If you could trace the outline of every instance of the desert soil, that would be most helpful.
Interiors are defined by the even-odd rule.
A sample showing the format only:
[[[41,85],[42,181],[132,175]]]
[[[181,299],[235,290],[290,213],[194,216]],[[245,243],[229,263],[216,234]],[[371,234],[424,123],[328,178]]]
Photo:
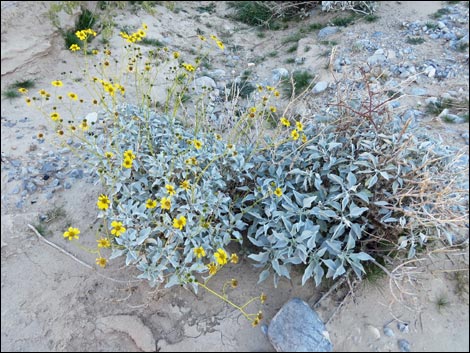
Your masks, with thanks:
[[[122,259],[113,260],[106,269],[96,269],[94,255],[65,241],[62,236],[65,224],[82,224],[81,244],[93,246],[96,221],[95,200],[100,188],[85,177],[74,179],[68,190],[58,186],[47,198],[46,185],[38,185],[38,191],[19,194],[13,190],[23,190],[22,179],[11,178],[12,161],[21,161],[22,173],[29,173],[27,168],[48,157],[48,153],[57,149],[47,138],[44,144],[36,140],[37,131],[48,131],[42,116],[25,105],[23,99],[1,98],[1,148],[2,156],[1,191],[1,351],[274,351],[260,327],[254,328],[236,311],[208,293],[200,292],[196,295],[180,287],[168,289],[153,288],[143,281],[135,280],[138,270],[125,267]],[[400,351],[400,340],[407,340],[412,351],[469,351],[468,248],[451,248],[420,255],[420,259],[409,263],[397,270],[402,279],[397,286],[384,275],[373,281],[346,284],[315,307],[327,326],[335,351]],[[156,14],[120,12],[114,19],[119,27],[139,25],[142,21],[149,25],[149,36],[168,41],[169,46],[184,53],[190,50],[196,28],[222,36],[238,47],[236,64],[231,68],[224,67],[225,56],[215,57],[212,67],[240,72],[250,66],[261,77],[270,77],[272,69],[283,65],[291,71],[296,64],[283,64],[288,55],[281,40],[302,27],[326,18],[319,10],[306,19],[281,31],[266,31],[266,38],[258,38],[256,30],[232,20],[226,16],[230,11],[224,2],[218,2],[210,14],[197,9],[212,3],[202,2],[163,2],[155,7]],[[50,3],[37,2],[1,1],[1,81],[2,93],[11,82],[28,78],[35,79],[37,89],[45,87],[71,69],[75,57],[63,46],[63,40],[46,15]],[[230,298],[239,303],[262,292],[269,294],[263,309],[266,325],[288,299],[298,296],[313,306],[327,288],[315,288],[311,280],[303,288],[300,284],[301,273],[296,273],[291,281],[282,280],[276,289],[270,280],[257,284],[259,272],[248,259],[241,256],[241,263],[217,275],[211,286],[219,289],[227,279],[238,278],[239,287],[230,291]],[[428,19],[430,14],[445,6],[445,2],[413,2],[381,2],[378,11],[379,21],[371,23],[360,22],[344,29],[332,38],[337,41],[338,51],[349,46],[352,39],[367,38],[379,31],[386,37],[405,42],[399,35],[401,23]],[[455,53],[455,61],[462,69],[461,74],[440,82],[429,80],[419,84],[435,97],[450,90],[468,96],[468,53]],[[39,217],[58,207],[66,212],[46,223],[47,239],[65,249],[95,269],[91,270],[43,242],[28,228],[28,224],[37,224]],[[430,132],[442,135],[445,142],[469,149],[460,135],[468,129],[468,124],[450,125],[428,118]],[[444,55],[444,42],[428,40],[420,47],[417,57],[433,59]],[[424,97],[409,97],[403,100],[404,108],[424,105]],[[315,68],[322,79],[333,82],[332,76],[323,63]],[[64,172],[81,166],[69,155],[69,165]],[[172,11],[164,3],[174,3],[181,11]],[[366,60],[363,53],[353,57],[352,61]],[[79,96],[86,94],[78,85],[74,89]],[[386,325],[393,331],[393,336],[384,335]],[[266,55],[274,50],[279,52],[278,58]],[[121,42],[112,40],[110,46],[119,46]],[[310,39],[314,45],[318,39],[312,34]],[[73,21],[63,15],[63,22]],[[265,60],[254,60],[265,54]]]

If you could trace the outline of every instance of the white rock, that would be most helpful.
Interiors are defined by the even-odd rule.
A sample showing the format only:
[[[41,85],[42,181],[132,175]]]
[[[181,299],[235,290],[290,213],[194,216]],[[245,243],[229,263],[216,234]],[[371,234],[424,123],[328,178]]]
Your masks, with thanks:
[[[328,83],[324,81],[320,81],[313,87],[312,92],[312,93],[317,94],[322,92],[326,90],[328,86]]]

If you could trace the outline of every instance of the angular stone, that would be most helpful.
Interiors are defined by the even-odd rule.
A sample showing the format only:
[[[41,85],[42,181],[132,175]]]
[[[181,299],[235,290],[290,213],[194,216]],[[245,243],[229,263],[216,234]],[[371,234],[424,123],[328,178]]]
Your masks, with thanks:
[[[268,337],[277,352],[331,352],[333,348],[324,324],[319,317],[316,312],[311,309],[307,303],[298,298],[294,298],[286,303],[274,317],[270,323],[268,329]]]

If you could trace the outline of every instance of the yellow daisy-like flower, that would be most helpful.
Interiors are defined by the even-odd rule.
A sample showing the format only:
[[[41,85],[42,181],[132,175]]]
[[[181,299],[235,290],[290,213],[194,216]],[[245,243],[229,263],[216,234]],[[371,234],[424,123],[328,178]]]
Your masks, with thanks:
[[[283,116],[280,120],[282,124],[283,125],[287,127],[289,127],[291,124],[289,120],[284,117]]]
[[[275,92],[274,90],[274,95],[275,97],[279,97],[280,96],[280,92],[276,90]]]
[[[207,265],[207,266],[210,275],[215,275],[217,272],[218,268],[216,264],[212,262]]]
[[[270,108],[269,108],[272,113],[275,113],[277,110],[278,109],[274,106],[270,106]]]
[[[109,248],[111,246],[110,241],[106,238],[99,238],[101,239],[97,240],[98,246],[98,248]]]
[[[216,140],[220,141],[221,139],[222,141],[222,136],[221,135],[216,133],[215,136]]]
[[[214,40],[214,41],[219,39],[214,35],[212,35],[214,34],[210,35],[210,38]]]
[[[69,98],[76,101],[77,99],[78,101],[78,97],[77,94],[73,93],[74,92],[70,92],[67,94]]]
[[[26,103],[29,107],[31,105],[32,101],[28,96],[25,100]]]
[[[25,94],[29,91],[25,88],[18,88],[18,91],[23,94]]]
[[[105,157],[108,159],[110,159],[114,157],[114,154],[111,152],[105,152]]]
[[[186,164],[191,165],[198,165],[198,162],[196,157],[191,157],[185,160],[185,162]]]
[[[78,233],[79,234],[80,234],[80,230],[78,228],[70,227],[69,226],[68,231],[67,231],[63,233],[64,238],[68,238],[68,240],[79,239]]]
[[[263,91],[263,87],[261,85],[257,85],[257,88],[258,92],[262,92]]]
[[[304,134],[303,134],[301,139],[303,143],[306,143],[307,141],[307,136]]]
[[[89,126],[86,120],[82,120],[82,121],[79,126],[80,126],[80,127],[83,131],[87,131],[89,128]]]
[[[146,23],[142,23],[142,26],[141,26],[143,30],[148,30],[148,25]]]
[[[225,265],[226,264],[228,260],[228,256],[224,249],[219,248],[215,254],[214,255],[215,258],[218,264],[223,265]]]
[[[202,41],[206,41],[206,37],[202,36],[203,35],[198,35],[198,38]]]
[[[194,66],[190,64],[187,63],[183,63],[182,66],[189,72],[194,72],[195,70]]]
[[[274,87],[268,85],[267,87],[266,85],[266,89],[269,91],[273,91],[274,89]]]
[[[170,196],[172,196],[176,194],[176,192],[173,186],[169,184],[168,184],[164,186],[166,187],[165,188]]]
[[[293,130],[291,133],[291,138],[292,136],[293,140],[297,140],[299,138],[299,134],[297,130]]]
[[[202,246],[198,247],[193,249],[193,250],[197,258],[201,258],[205,256],[206,256],[205,250],[204,250]]]
[[[197,150],[201,149],[203,144],[202,143],[202,142],[196,139],[192,141],[194,145],[194,146]]]
[[[186,180],[185,180],[181,182],[180,187],[187,191],[188,190],[190,190],[190,182]]]
[[[161,201],[160,206],[162,210],[170,210],[171,206],[171,200],[170,198],[162,197]]]
[[[173,227],[177,229],[182,230],[185,225],[186,225],[186,221],[187,221],[185,217],[183,216],[178,217],[180,218],[175,218],[173,221]]]
[[[236,264],[239,262],[239,259],[237,254],[231,254],[230,261],[231,263]]]
[[[134,159],[129,158],[125,158],[123,161],[122,166],[128,169],[132,168],[133,160]]]
[[[111,224],[112,227],[111,234],[116,235],[114,236],[118,237],[126,231],[126,230],[125,226],[124,228],[122,222],[114,221]]]
[[[39,89],[39,93],[42,97],[46,97],[48,94],[46,90],[45,89],[41,89],[40,91]]]
[[[300,122],[296,122],[296,129],[299,131],[303,131],[304,125]]]
[[[53,121],[57,121],[61,118],[60,117],[59,113],[55,112],[52,112],[50,115],[50,116]]]
[[[216,40],[216,43],[219,48],[223,50],[224,50],[225,47],[224,46],[223,42],[219,40]]]
[[[178,59],[180,57],[180,53],[178,52],[173,52],[173,57],[174,59]]]
[[[70,50],[74,52],[80,50],[80,47],[76,44],[72,44],[69,48]]]
[[[83,41],[86,40],[87,36],[87,34],[83,31],[78,31],[74,34],[78,37],[77,38]]]
[[[155,208],[157,206],[157,202],[156,200],[148,199],[146,202],[146,208],[151,209]]]
[[[260,296],[260,300],[261,304],[264,304],[267,298],[267,297],[263,292]]]
[[[109,208],[110,204],[111,203],[109,199],[106,195],[102,194],[98,197],[98,200],[97,205],[99,209],[105,210]]]
[[[96,264],[103,268],[106,266],[107,262],[106,258],[100,257],[96,259]]]
[[[133,152],[132,150],[126,150],[123,154],[125,160],[127,158],[132,160],[136,158],[136,157]]]
[[[99,52],[97,49],[93,49],[92,52],[93,55],[97,55]]]
[[[250,113],[255,113],[257,111],[256,107],[250,107],[249,110]]]
[[[60,87],[63,86],[63,85],[62,81],[59,80],[55,80],[51,82],[52,85],[56,87]]]
[[[282,189],[278,187],[277,187],[274,192],[274,193],[277,197],[281,197],[283,194]]]

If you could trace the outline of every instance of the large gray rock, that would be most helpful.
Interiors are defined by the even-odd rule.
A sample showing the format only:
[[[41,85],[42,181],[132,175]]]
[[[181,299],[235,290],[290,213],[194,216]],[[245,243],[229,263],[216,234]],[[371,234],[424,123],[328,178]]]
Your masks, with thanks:
[[[268,337],[277,352],[331,352],[333,348],[324,324],[315,311],[312,310],[307,303],[298,298],[294,298],[286,303],[274,317],[270,323],[268,329]]]
[[[329,26],[321,29],[318,33],[318,38],[322,39],[327,37],[328,36],[335,34],[339,31],[338,27]]]
[[[317,94],[318,94],[326,90],[328,86],[328,83],[324,81],[319,81],[321,82],[316,83],[312,90],[312,93]]]

